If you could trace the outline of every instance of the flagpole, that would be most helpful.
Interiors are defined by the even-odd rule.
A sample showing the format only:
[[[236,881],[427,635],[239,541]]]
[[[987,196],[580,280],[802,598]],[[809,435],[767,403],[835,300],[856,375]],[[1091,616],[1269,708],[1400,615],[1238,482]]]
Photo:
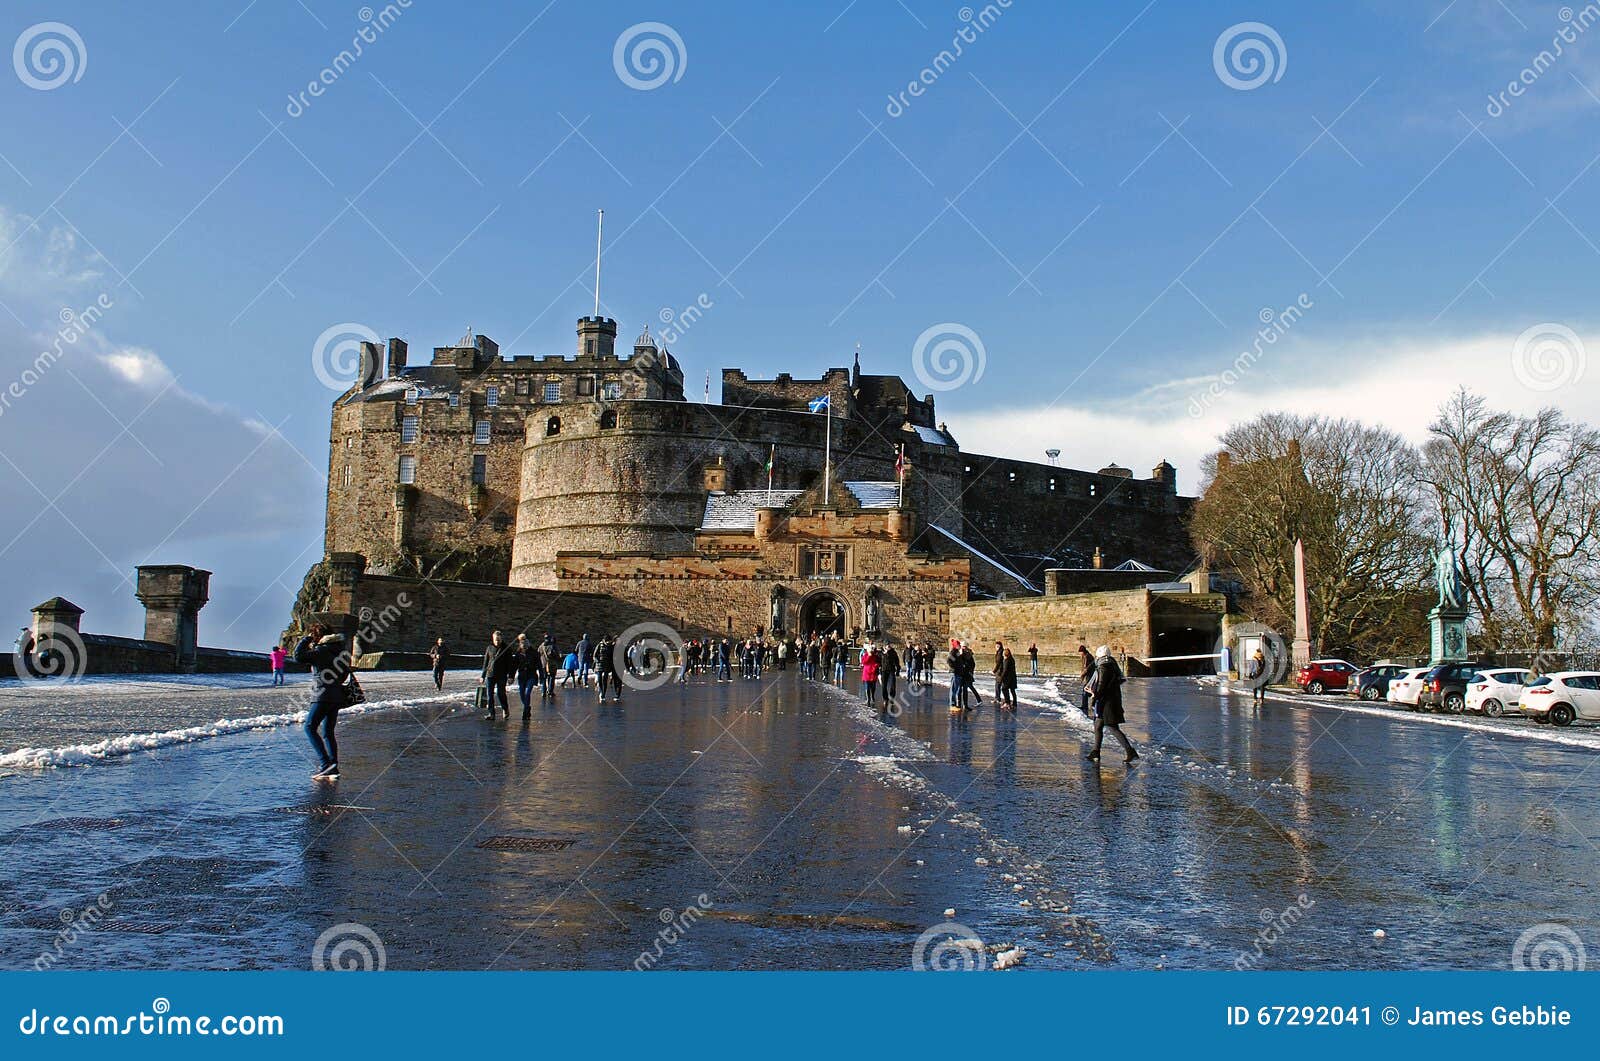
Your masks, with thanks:
[[[897,507],[904,509],[904,472],[905,464],[904,451],[905,447],[903,442],[900,446],[899,458],[896,465],[898,488],[898,496]]]
[[[775,460],[775,442],[771,447],[769,454],[768,471],[768,507],[772,506],[773,479]]]
[[[603,228],[603,209],[599,209],[597,220],[597,243],[595,281],[594,315],[597,319],[600,314],[600,291],[601,263]]]

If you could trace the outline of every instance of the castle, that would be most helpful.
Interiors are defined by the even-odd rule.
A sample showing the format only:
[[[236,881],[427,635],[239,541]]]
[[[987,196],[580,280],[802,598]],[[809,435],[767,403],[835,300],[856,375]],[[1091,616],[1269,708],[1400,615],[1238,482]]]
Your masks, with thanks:
[[[1193,558],[1184,523],[1192,499],[1178,496],[1175,470],[1163,461],[1146,480],[1114,465],[1091,472],[967,453],[937,416],[932,395],[917,397],[900,377],[832,367],[814,379],[752,379],[738,369],[723,370],[721,403],[686,401],[682,367],[646,328],[626,355],[617,353],[615,320],[591,315],[578,319],[575,356],[502,357],[496,343],[480,334],[434,350],[430,363],[412,365],[405,341],[363,345],[359,379],[332,407],[325,552],[336,569],[334,610],[355,613],[407,584],[427,585],[432,617],[417,611],[387,633],[388,647],[414,652],[441,635],[476,644],[486,631],[468,628],[475,607],[497,609],[486,622],[510,627],[508,613],[538,615],[580,607],[606,613],[589,625],[633,617],[665,622],[686,636],[834,630],[895,639],[944,639],[951,606],[972,600],[1037,596],[1049,592],[1046,571],[1128,568],[1134,573],[1187,571]]]

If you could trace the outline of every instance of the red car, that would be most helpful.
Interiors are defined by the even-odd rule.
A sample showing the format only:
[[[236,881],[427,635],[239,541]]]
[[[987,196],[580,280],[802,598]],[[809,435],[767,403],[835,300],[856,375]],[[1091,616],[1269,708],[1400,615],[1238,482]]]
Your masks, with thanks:
[[[1347,661],[1336,659],[1323,659],[1312,661],[1297,672],[1296,683],[1304,693],[1319,694],[1331,690],[1345,690],[1358,669]]]

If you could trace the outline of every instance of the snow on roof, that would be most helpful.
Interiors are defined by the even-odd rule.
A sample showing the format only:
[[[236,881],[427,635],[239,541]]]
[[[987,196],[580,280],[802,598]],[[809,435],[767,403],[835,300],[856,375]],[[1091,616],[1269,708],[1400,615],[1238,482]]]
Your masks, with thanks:
[[[928,529],[938,532],[972,554],[992,565],[1014,579],[1020,584],[1037,593],[1042,592],[1039,586],[1023,576],[1007,565],[991,557],[975,548],[965,541],[937,524],[929,524]]]
[[[849,489],[863,509],[892,509],[897,507],[899,502],[899,484],[894,481],[846,481],[844,485]]]
[[[768,505],[789,505],[804,491],[796,489],[776,489],[771,491],[761,488],[726,492],[712,492],[708,494],[705,511],[700,530],[755,530],[756,508]]]
[[[1159,569],[1134,559],[1130,559],[1112,569],[1118,571],[1132,571],[1150,573],[1163,573],[1163,569]]]
[[[935,428],[918,425],[907,425],[912,427],[920,439],[924,442],[936,445],[954,446],[955,442],[948,434]]]

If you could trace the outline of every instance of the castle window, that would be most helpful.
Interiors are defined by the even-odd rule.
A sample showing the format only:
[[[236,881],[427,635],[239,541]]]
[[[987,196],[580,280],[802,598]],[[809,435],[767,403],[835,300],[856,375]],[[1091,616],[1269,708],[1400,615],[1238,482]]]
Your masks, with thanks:
[[[1017,474],[1014,470],[1008,472],[1008,483],[1013,484],[1017,483]]]
[[[559,434],[561,430],[561,423],[559,417],[555,416],[551,416],[547,421],[546,428],[546,436],[554,436]]]
[[[591,396],[594,394],[595,382],[594,377],[584,376],[578,378],[576,382],[576,388],[578,396],[583,397]]]
[[[499,388],[496,386],[489,386],[486,390],[486,405],[491,408],[497,407],[499,403]]]
[[[480,420],[475,422],[474,444],[482,445],[489,444],[491,440],[491,423],[487,420]]]
[[[483,454],[476,454],[472,456],[471,483],[479,485],[487,484],[487,456]]]
[[[620,382],[614,381],[606,381],[601,384],[601,398],[605,400],[618,400],[622,398],[622,386]]]
[[[590,355],[595,354],[596,345],[594,339],[585,339],[585,354]]]
[[[543,400],[550,403],[559,402],[561,399],[561,386],[559,382],[548,382],[544,385],[543,392]]]
[[[800,577],[805,578],[817,578],[828,579],[845,577],[847,565],[847,550],[835,548],[815,548],[805,550],[801,557]]]
[[[615,410],[607,409],[602,412],[599,422],[600,429],[614,429],[617,425],[617,414]]]
[[[1048,481],[1048,489],[1053,492],[1057,490],[1057,480],[1055,477],[1051,477]]]
[[[343,471],[342,483],[345,488],[351,487],[353,477],[353,469],[351,464],[347,463],[343,466]]]
[[[452,409],[459,409],[460,405],[460,397],[459,393],[451,393],[449,396],[449,407]]]
[[[515,381],[515,393],[520,396],[527,396],[530,392],[530,387],[528,379],[519,379]]]
[[[415,442],[418,432],[419,418],[415,415],[405,415],[402,419],[400,441],[405,444]]]
[[[415,483],[416,469],[416,458],[412,456],[400,456],[399,461],[398,474],[399,482],[404,485],[410,485]]]
[[[963,470],[965,474],[972,474],[973,470],[972,465],[965,465]]]
[[[1090,483],[1088,486],[1088,496],[1093,498],[1098,496],[1098,484],[1094,483]]]

